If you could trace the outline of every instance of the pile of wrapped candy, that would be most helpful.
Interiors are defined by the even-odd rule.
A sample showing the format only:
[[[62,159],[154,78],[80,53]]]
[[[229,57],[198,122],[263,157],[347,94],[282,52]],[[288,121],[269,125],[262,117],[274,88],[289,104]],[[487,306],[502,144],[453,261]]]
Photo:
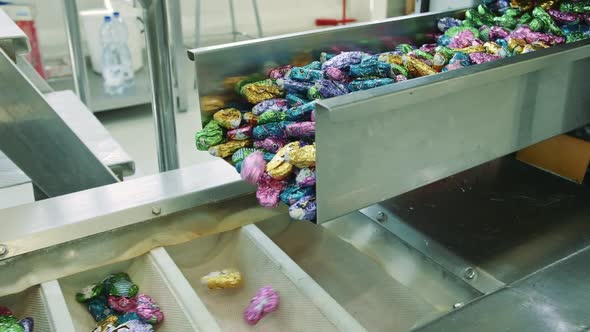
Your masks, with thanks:
[[[279,309],[280,297],[277,291],[270,286],[265,286],[259,289],[243,312],[243,317],[246,323],[250,325],[256,325],[263,317]],[[217,290],[239,288],[242,286],[242,276],[240,272],[234,269],[223,269],[225,270],[211,272],[201,278],[201,283],[210,289]]]
[[[263,207],[275,207],[281,201],[290,206],[289,213],[293,219],[314,221],[316,217],[315,186],[315,101],[404,81],[410,79],[453,70],[547,48],[559,44],[590,38],[590,1],[561,2],[556,0],[547,1],[487,0],[490,7],[483,4],[467,11],[463,20],[449,17],[440,19],[437,24],[440,31],[431,44],[425,44],[420,47],[402,43],[389,52],[374,54],[359,51],[343,52],[339,54],[322,53],[319,60],[300,66],[286,65],[268,70],[266,77],[256,76],[227,78],[226,83],[234,84],[236,93],[248,103],[227,103],[213,99],[208,101],[217,111],[209,122],[196,135],[196,148],[231,162],[246,181],[258,185],[257,198]]]
[[[0,305],[0,332],[34,332],[34,322],[33,318],[28,317],[20,320],[15,317],[13,313],[9,308]]]
[[[111,274],[98,283],[90,285],[82,289],[76,296],[77,301],[86,305],[89,312],[97,323],[97,325],[93,332],[150,332],[154,331],[154,325],[159,323],[165,318],[160,308],[150,296],[143,294],[138,294],[139,290],[138,286],[132,282],[128,274],[121,272],[122,273]]]

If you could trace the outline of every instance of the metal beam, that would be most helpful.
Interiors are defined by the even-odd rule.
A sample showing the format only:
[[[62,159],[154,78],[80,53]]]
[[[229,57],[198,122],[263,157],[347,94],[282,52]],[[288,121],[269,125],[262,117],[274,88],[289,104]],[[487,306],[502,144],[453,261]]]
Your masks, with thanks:
[[[83,52],[78,12],[76,0],[64,0],[64,13],[66,29],[72,67],[74,84],[76,93],[80,99],[85,104],[87,104],[90,97],[90,93],[88,85],[88,77],[85,59]]]

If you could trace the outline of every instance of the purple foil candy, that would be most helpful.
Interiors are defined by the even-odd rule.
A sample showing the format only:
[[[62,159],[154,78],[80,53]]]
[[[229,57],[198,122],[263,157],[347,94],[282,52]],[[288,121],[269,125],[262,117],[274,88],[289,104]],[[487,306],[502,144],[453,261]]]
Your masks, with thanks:
[[[313,87],[313,82],[302,82],[289,79],[285,78],[286,79],[278,79],[276,82],[279,87],[285,91],[289,93],[304,95],[307,95],[309,88]]]
[[[484,53],[472,53],[468,55],[472,63],[479,64],[494,61],[501,59],[501,57],[496,55]]]
[[[34,320],[30,316],[19,321],[19,323],[23,328],[25,332],[33,332],[34,330]]]
[[[141,319],[146,322],[153,325],[159,323],[164,319],[164,315],[160,308],[150,296],[143,294],[139,294],[136,299],[137,301],[137,310],[136,312]]]
[[[445,17],[438,20],[437,25],[438,29],[442,32],[444,32],[450,28],[456,26],[461,26],[462,22],[460,20],[453,18],[449,17]]]
[[[337,81],[346,81],[348,78],[346,74],[341,70],[338,68],[334,67],[330,67],[326,69],[325,74],[327,78]]]
[[[422,51],[429,53],[434,54],[435,50],[438,45],[434,43],[432,44],[426,44],[422,45],[419,49]]]
[[[343,95],[349,93],[348,89],[345,85],[329,80],[323,80],[317,81],[315,86],[317,87],[318,91],[323,98],[329,98],[338,96]]]
[[[579,22],[580,18],[580,16],[575,13],[565,12],[553,9],[549,9],[548,11],[547,9],[548,14],[557,22],[565,24],[570,24]]]
[[[286,132],[289,137],[298,139],[307,138],[311,138],[315,137],[315,122],[301,122],[297,123],[294,123],[286,126]]]
[[[335,67],[341,69],[347,67],[351,65],[360,63],[365,53],[361,52],[344,52],[339,54],[328,60],[322,64],[322,69],[326,69],[329,67]]]
[[[299,172],[296,177],[296,184],[301,187],[307,187],[314,186],[316,183],[316,179],[315,172],[309,168],[304,168],[299,171]]]
[[[447,45],[451,48],[463,48],[467,47],[472,46],[476,39],[472,32],[469,30],[462,30],[453,37],[449,45]]]
[[[294,204],[290,206],[289,210],[289,214],[293,219],[300,220],[315,221],[317,213],[317,206],[315,197],[311,196],[307,196],[302,198]]]
[[[274,98],[276,99],[271,99],[265,100],[259,103],[252,108],[252,112],[256,115],[260,115],[268,111],[279,111],[283,112],[287,110],[289,106],[286,99],[278,98]]]
[[[251,138],[253,133],[253,126],[249,125],[243,127],[231,130],[227,132],[227,139],[230,140],[246,140]]]
[[[395,76],[395,82],[407,81],[407,77],[401,74]]]
[[[529,27],[525,26],[520,26],[515,30],[511,33],[510,37],[517,39],[524,39],[528,44],[540,41],[547,44],[552,45],[560,44],[565,42],[565,38],[558,36],[537,32],[532,31]]]
[[[268,314],[277,310],[279,306],[280,300],[279,294],[270,286],[266,286],[259,289],[255,296],[251,299],[250,303],[244,311],[243,316],[245,321],[250,325],[255,325],[264,317]]]
[[[489,37],[490,41],[493,41],[499,39],[503,39],[507,38],[510,34],[510,32],[506,29],[502,27],[497,26],[493,26],[490,28]]]
[[[280,193],[286,188],[287,182],[280,180],[276,180],[270,177],[268,174],[264,173],[260,178],[258,182],[259,185],[256,194],[257,199],[259,203],[262,207],[269,208],[274,208],[278,205]]]
[[[266,139],[259,141],[254,141],[253,145],[255,149],[256,148],[261,149],[271,152],[276,153],[281,148],[288,143],[286,140],[277,138],[266,138]]]
[[[266,165],[264,158],[264,154],[260,151],[256,151],[245,158],[243,162],[242,162],[240,174],[242,178],[247,182],[254,185],[257,184],[260,179],[264,173]]]
[[[107,330],[106,332],[152,332],[154,331],[152,326],[139,320],[131,320],[121,324],[115,328]]]

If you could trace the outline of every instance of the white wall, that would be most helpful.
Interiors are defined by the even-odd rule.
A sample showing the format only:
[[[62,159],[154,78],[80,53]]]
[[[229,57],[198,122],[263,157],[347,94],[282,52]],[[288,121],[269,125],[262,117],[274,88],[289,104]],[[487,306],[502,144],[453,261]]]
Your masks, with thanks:
[[[339,18],[341,14],[341,0],[258,0],[265,35],[271,35],[313,29],[315,18],[323,17],[330,18]],[[33,3],[36,7],[37,29],[44,58],[58,57],[66,54],[67,48],[63,14],[62,0],[19,0],[15,2]],[[230,31],[230,25],[228,0],[201,0],[201,28],[202,34],[216,34]],[[362,21],[385,18],[385,12],[386,0],[348,0],[349,16]],[[250,0],[235,0],[237,21],[239,30],[251,34],[255,34],[256,28]],[[195,0],[180,0],[182,8],[182,20],[185,43],[192,44],[194,36],[195,18]],[[79,10],[98,8],[102,7],[102,0],[78,0]],[[373,16],[370,11],[371,4],[376,9]]]

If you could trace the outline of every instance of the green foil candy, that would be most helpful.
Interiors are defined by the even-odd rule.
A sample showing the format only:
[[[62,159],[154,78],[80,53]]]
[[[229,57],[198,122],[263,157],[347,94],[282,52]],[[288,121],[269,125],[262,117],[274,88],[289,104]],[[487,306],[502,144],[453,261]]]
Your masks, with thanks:
[[[514,29],[518,23],[518,20],[514,17],[506,15],[502,15],[504,16],[494,18],[494,22],[495,24],[508,29]]]
[[[564,34],[562,30],[557,26],[553,20],[545,10],[541,7],[535,7],[532,12],[533,16],[538,19],[542,21],[545,26],[545,30],[559,36],[563,36]]]
[[[433,55],[430,54],[430,53],[417,49],[413,51],[415,57],[427,60],[431,60],[433,59]]]
[[[531,20],[529,24],[528,24],[531,29],[532,30],[538,32],[543,30],[544,26],[543,22],[538,18],[533,18],[535,19]]]
[[[274,122],[280,122],[286,120],[287,116],[285,112],[277,111],[268,111],[259,116],[258,121],[258,125]]]
[[[529,23],[533,18],[533,17],[530,13],[526,13],[522,15],[518,21],[518,24],[521,24],[528,25]]]
[[[258,151],[258,149],[254,148],[242,148],[238,150],[232,155],[232,161],[234,165],[242,161],[251,154],[256,151]]]
[[[518,8],[509,8],[505,10],[504,15],[510,16],[513,17],[517,17],[519,14],[520,16],[521,10]],[[528,13],[526,13],[522,16],[527,15],[528,15]]]
[[[121,297],[133,297],[138,294],[139,287],[131,281],[125,279],[121,279],[112,283],[112,284],[109,290],[109,295],[117,296]]]
[[[223,128],[214,120],[212,120],[202,129],[197,132],[195,136],[195,140],[197,149],[201,151],[207,151],[211,147],[225,142],[225,136]]]
[[[25,330],[23,326],[19,324],[18,320],[15,317],[11,316],[0,316],[0,332],[25,332]]]
[[[561,4],[560,7],[560,11],[567,12],[571,12],[583,14],[584,13],[590,13],[590,3],[588,2],[580,1],[582,2],[566,2]]]
[[[588,39],[588,35],[584,32],[580,31],[573,31],[575,32],[568,33],[566,36],[566,43],[570,43],[582,40]]]
[[[413,47],[411,45],[407,44],[399,44],[396,48],[396,49],[404,54],[406,54],[412,51],[413,49]]]
[[[101,284],[94,284],[84,287],[80,292],[75,295],[76,300],[81,303],[85,302],[94,298],[95,298],[103,293],[103,285]]]
[[[453,37],[459,33],[460,32],[466,30],[470,30],[473,34],[475,38],[479,38],[479,30],[475,28],[471,27],[462,27],[456,26],[448,29],[444,34],[450,37]]]
[[[408,77],[408,70],[403,66],[393,63],[391,66],[392,73],[395,75],[402,75],[406,77]]]

